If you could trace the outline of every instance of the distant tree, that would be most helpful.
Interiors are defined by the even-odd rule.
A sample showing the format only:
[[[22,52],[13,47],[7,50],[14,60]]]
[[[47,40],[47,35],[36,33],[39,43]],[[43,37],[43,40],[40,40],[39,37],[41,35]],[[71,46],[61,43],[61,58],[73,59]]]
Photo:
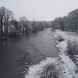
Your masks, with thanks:
[[[21,26],[21,31],[24,33],[28,31],[29,29],[28,25],[29,23],[26,17],[24,16],[25,17],[21,17],[19,22]]]
[[[1,34],[4,33],[8,33],[8,22],[13,15],[12,11],[9,10],[4,7],[1,7],[0,10],[0,30]]]
[[[78,9],[74,10],[68,14],[68,15],[61,18],[57,18],[53,21],[52,22],[52,27],[55,29],[60,29],[69,31],[78,32]]]
[[[70,31],[73,31],[78,32],[78,9],[75,10],[69,13],[67,20],[68,24],[67,22],[68,25],[68,28],[72,30]]]
[[[52,22],[52,27],[55,29],[60,29],[64,30],[64,22],[63,18],[59,18],[61,17],[57,18]]]
[[[20,22],[15,19],[14,19],[10,21],[10,26],[11,24],[10,28],[11,28],[10,34],[14,35],[17,36],[15,35],[20,35],[21,31],[21,22]]]

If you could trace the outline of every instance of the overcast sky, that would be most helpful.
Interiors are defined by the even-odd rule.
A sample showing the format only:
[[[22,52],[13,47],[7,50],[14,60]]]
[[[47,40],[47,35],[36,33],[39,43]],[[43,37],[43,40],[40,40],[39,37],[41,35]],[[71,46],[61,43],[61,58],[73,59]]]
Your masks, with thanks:
[[[61,16],[67,15],[68,13],[69,12],[77,8],[78,8],[78,0],[0,0],[0,7],[3,6],[4,6],[9,9],[13,11],[14,12],[16,17],[26,16],[28,19],[33,20],[50,20],[55,18]]]

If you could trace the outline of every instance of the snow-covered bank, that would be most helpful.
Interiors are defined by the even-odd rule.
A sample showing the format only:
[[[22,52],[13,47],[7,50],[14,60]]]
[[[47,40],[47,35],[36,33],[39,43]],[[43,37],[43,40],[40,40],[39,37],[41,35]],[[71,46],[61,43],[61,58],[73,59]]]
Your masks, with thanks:
[[[67,51],[65,52],[66,53],[68,54],[71,53],[72,55],[78,55],[78,36],[69,35],[69,34],[67,34],[68,32],[65,32],[65,31],[60,31],[60,30],[57,30],[55,31],[55,34],[54,36],[56,40],[56,46],[58,46],[58,43],[61,46],[61,45],[64,45],[62,46],[63,50],[67,48]],[[65,42],[66,44],[63,44]],[[67,47],[66,46],[67,46]],[[60,48],[60,47],[59,48]],[[66,48],[65,47],[66,47]]]
[[[58,41],[61,39],[66,40],[72,41],[70,42],[74,41],[78,42],[78,36],[75,36],[71,35],[73,34],[69,35],[70,32],[63,31],[59,30],[55,30],[54,34],[55,32],[54,36],[57,42]],[[72,33],[73,33],[73,32],[72,31]]]
[[[63,74],[65,75],[64,78],[78,78],[78,73],[76,71],[78,70],[77,66],[74,62],[70,57],[71,54],[73,58],[75,57],[73,56],[77,56],[76,53],[77,55],[78,47],[78,38],[71,35],[69,35],[65,32],[58,30],[55,31],[56,47],[58,48],[59,52],[59,56],[64,63],[64,64],[65,65],[61,64],[61,68],[63,66],[64,73],[65,72],[67,72]],[[78,59],[77,57],[75,60],[74,58],[75,61],[77,59],[78,60]],[[61,40],[61,41],[60,42],[60,40]]]
[[[61,67],[63,72],[61,74],[64,76],[61,78],[78,78],[77,74],[75,72],[77,69],[76,65],[74,63],[69,57],[67,54],[68,44],[67,45],[67,40],[66,40],[59,42],[56,46],[59,50],[60,65]]]
[[[43,60],[38,64],[30,66],[29,70],[25,76],[25,78],[52,78],[57,77],[58,78],[58,74],[59,72],[58,71],[60,70],[59,67],[58,65],[57,67],[58,63],[57,59],[51,57],[47,57],[47,58]],[[54,72],[54,76],[53,74]],[[53,75],[53,76],[52,77],[52,75]]]

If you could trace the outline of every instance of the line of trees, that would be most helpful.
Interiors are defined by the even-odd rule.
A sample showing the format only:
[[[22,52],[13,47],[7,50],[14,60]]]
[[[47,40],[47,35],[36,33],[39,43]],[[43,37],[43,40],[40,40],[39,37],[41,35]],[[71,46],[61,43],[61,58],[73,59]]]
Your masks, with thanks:
[[[28,18],[24,17],[19,18],[19,21],[14,18],[14,16],[13,12],[4,7],[0,7],[0,38],[5,37],[11,36],[15,36],[23,34],[27,34],[34,33],[38,31],[43,30],[43,29],[51,26],[50,23],[51,22],[41,21],[30,21],[26,19]]]
[[[53,22],[52,20],[52,28],[57,29],[59,29],[67,31],[78,32],[78,9],[74,10],[67,15],[68,16],[60,17],[56,18]]]
[[[59,17],[52,21],[29,21],[25,16],[20,18],[19,17],[19,21],[14,18],[14,16],[13,12],[4,7],[0,7],[0,38],[4,37],[2,36],[6,37],[11,36],[15,36],[23,34],[27,34],[26,35],[28,34],[35,33],[44,29],[45,28],[52,27],[52,29],[59,29],[63,30],[68,31],[78,32],[78,9],[75,10],[71,12],[66,16],[62,17]]]

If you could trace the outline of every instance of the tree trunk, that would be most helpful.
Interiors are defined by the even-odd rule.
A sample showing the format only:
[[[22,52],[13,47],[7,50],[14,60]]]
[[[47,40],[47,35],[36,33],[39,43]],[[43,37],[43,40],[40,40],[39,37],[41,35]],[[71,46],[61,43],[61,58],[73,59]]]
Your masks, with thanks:
[[[3,26],[2,17],[1,19],[1,33],[0,31],[2,37],[3,34]]]

